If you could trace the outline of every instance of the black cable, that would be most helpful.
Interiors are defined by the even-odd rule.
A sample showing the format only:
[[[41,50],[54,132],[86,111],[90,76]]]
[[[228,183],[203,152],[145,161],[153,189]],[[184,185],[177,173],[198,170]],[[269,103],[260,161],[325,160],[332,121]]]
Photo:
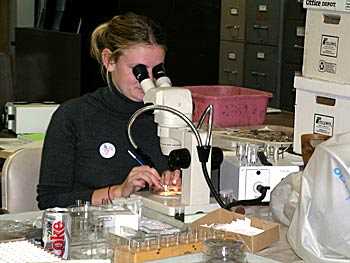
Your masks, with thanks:
[[[257,189],[261,194],[258,198],[254,199],[244,200],[236,200],[226,205],[226,209],[229,209],[235,206],[241,206],[239,205],[246,206],[250,206],[257,205],[261,204],[261,203],[266,196],[267,190],[271,188],[270,187],[259,185],[258,184]]]
[[[208,161],[210,153],[211,147],[207,145],[202,145],[204,146],[197,146],[196,149],[197,147],[198,158],[201,163],[203,173],[211,194],[212,194],[217,202],[220,206],[221,207],[228,210],[233,207],[235,206],[242,205],[256,205],[261,203],[261,202],[266,196],[267,190],[271,187],[267,187],[260,185],[257,186],[257,189],[261,194],[262,195],[255,199],[245,200],[236,200],[228,204],[225,204],[217,190],[215,188],[210,177],[207,169],[206,164]]]
[[[266,166],[272,166],[272,163],[268,161],[268,160],[265,154],[263,153],[265,152],[259,151],[258,150],[257,155],[261,163]]]
[[[235,200],[229,204],[225,204],[220,195],[216,190],[209,176],[208,171],[206,166],[206,162],[202,162],[201,160],[201,164],[204,176],[211,193],[214,197],[217,202],[220,206],[222,208],[229,210],[233,207],[235,206],[244,205],[257,205],[261,203],[262,201],[266,196],[267,190],[271,188],[270,187],[259,185],[258,184],[257,189],[261,194],[262,195],[255,199],[243,200]]]
[[[201,163],[204,176],[211,193],[214,197],[217,202],[221,207],[225,209],[229,209],[235,206],[242,205],[255,205],[260,203],[265,198],[267,190],[270,188],[268,187],[259,185],[258,190],[261,194],[261,196],[255,199],[234,201],[228,204],[225,204],[216,190],[209,176],[206,165],[208,161],[211,147],[208,145],[202,145],[200,137],[198,131],[194,125],[188,117],[183,114],[175,109],[166,106],[156,105],[151,106],[147,106],[136,111],[131,117],[128,124],[128,137],[130,142],[139,154],[144,154],[136,145],[131,136],[131,128],[134,121],[140,114],[146,111],[156,109],[168,111],[178,116],[186,122],[192,130],[196,136],[197,141],[199,145],[197,147],[198,158]],[[148,156],[144,156],[145,158]]]
[[[206,164],[205,162],[201,162],[203,173],[206,181],[211,193],[214,197],[217,202],[220,206],[221,207],[226,209],[226,205],[221,198],[219,194],[216,190],[210,178],[207,169]]]

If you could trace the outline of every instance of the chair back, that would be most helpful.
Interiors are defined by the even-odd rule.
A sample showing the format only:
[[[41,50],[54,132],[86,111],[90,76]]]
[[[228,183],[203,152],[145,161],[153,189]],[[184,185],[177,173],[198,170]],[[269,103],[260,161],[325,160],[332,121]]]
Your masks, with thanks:
[[[3,166],[1,179],[2,201],[2,208],[7,209],[11,213],[31,211],[39,210],[38,209],[36,198],[37,194],[37,185],[39,181],[40,168],[42,148],[25,148],[17,151],[7,158]]]

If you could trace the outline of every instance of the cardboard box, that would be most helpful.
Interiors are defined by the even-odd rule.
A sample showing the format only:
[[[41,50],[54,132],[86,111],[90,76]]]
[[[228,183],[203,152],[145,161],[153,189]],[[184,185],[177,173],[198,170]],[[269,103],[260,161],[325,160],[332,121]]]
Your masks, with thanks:
[[[337,11],[350,12],[350,8],[349,1],[347,0],[304,0],[303,3],[303,7],[306,8],[319,9]]]
[[[339,12],[323,10],[309,9],[307,11],[305,34],[304,57],[303,68],[302,70],[305,77],[315,78],[342,83],[350,83],[350,75],[348,71],[350,64],[350,53],[348,48],[350,45],[350,13]]]
[[[296,97],[293,146],[294,152],[301,154],[301,135],[308,133],[317,133],[331,136],[334,134],[350,131],[350,122],[347,120],[350,113],[350,85],[312,79],[300,76],[296,76],[294,80],[294,86],[296,89]]]
[[[252,252],[256,252],[261,250],[271,245],[275,241],[279,240],[280,236],[279,232],[280,224],[263,220],[256,217],[248,217],[252,220],[251,225],[264,230],[264,232],[260,234],[254,236],[250,236],[229,232],[221,231],[225,233],[225,239],[242,240],[247,246],[248,250]],[[202,225],[216,223],[230,223],[234,220],[240,219],[244,219],[246,216],[239,214],[220,208],[193,222],[191,226],[195,227],[199,227]]]

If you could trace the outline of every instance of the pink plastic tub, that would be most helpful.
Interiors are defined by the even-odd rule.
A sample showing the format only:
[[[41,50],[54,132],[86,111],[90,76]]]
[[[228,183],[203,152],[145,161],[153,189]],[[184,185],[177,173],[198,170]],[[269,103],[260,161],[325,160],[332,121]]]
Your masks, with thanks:
[[[209,104],[212,104],[214,108],[213,121],[215,127],[227,127],[240,126],[257,125],[262,124],[265,120],[268,101],[272,96],[272,94],[267,92],[234,86],[221,86],[185,86],[191,91],[194,104],[193,121],[198,121],[202,113]]]

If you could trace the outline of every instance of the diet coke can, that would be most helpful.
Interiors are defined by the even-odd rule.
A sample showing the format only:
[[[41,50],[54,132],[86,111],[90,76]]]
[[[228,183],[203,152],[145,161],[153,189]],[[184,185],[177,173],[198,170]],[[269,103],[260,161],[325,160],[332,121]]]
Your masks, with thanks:
[[[44,211],[42,224],[44,249],[48,250],[52,252],[56,255],[64,259],[68,259],[69,254],[69,250],[71,229],[71,218],[70,211],[65,208],[51,208]]]

